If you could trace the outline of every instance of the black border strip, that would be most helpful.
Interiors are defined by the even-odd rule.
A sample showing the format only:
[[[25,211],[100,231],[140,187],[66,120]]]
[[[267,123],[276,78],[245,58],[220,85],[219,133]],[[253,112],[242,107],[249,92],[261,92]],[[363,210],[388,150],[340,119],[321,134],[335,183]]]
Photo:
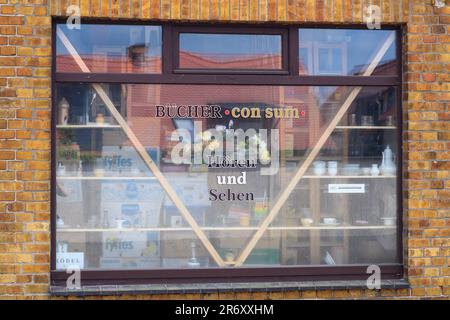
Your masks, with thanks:
[[[197,74],[144,74],[88,73],[55,73],[55,82],[75,82],[98,83],[120,83],[124,84],[128,83],[141,84],[206,84],[235,85],[239,84],[244,85],[280,85],[287,86],[291,85],[332,86],[395,86],[400,85],[401,79],[396,76],[347,76],[343,77],[339,76],[301,76],[240,74],[239,75],[219,74],[215,75]]]
[[[289,73],[294,75],[273,74],[269,75],[261,74],[244,75],[220,74],[173,74],[173,51],[170,44],[172,35],[171,29],[174,25],[179,26],[184,25],[191,26],[196,24],[181,24],[143,20],[123,19],[113,21],[117,24],[152,25],[163,25],[163,55],[168,55],[168,59],[163,59],[163,74],[96,74],[74,73],[56,73],[56,23],[64,20],[60,18],[53,18],[52,31],[52,92],[51,163],[52,167],[51,174],[51,284],[64,284],[69,275],[62,271],[56,271],[56,256],[55,252],[56,236],[56,175],[55,171],[56,129],[56,82],[107,82],[161,84],[228,84],[267,85],[366,86],[396,86],[398,94],[398,108],[399,112],[398,123],[400,130],[402,122],[402,72],[403,64],[399,63],[399,76],[297,76],[298,68],[294,62],[297,60],[296,42],[289,47]],[[217,282],[221,280],[228,282],[254,281],[345,280],[358,280],[367,278],[367,265],[347,265],[343,266],[296,266],[249,268],[173,269],[143,270],[85,270],[81,272],[83,284],[96,283],[154,283]],[[402,201],[402,174],[397,174],[398,187],[397,196],[399,202],[398,213],[398,249],[399,261],[403,258],[402,227],[403,208]],[[382,279],[402,279],[404,264],[381,264]],[[288,39],[293,39],[292,32],[300,27],[307,28],[334,28],[343,29],[362,28],[361,24],[341,25],[317,24],[299,24],[291,25]],[[402,52],[404,25],[387,25],[382,29],[397,30],[398,59],[403,62]],[[111,24],[111,19],[83,19],[83,21]],[[399,150],[403,150],[401,130],[399,136]],[[402,155],[398,155],[399,173],[402,167]],[[279,28],[281,24],[260,24],[264,27],[274,26]],[[232,26],[250,26],[234,23],[228,23]],[[204,27],[212,24],[203,24]]]
[[[132,283],[136,284],[155,283],[193,283],[206,282],[210,283],[225,282],[240,282],[245,281],[250,282],[273,281],[292,281],[313,280],[317,281],[332,280],[366,280],[369,276],[367,269],[368,265],[359,265],[333,266],[324,265],[320,266],[298,266],[247,268],[221,268],[199,269],[165,269],[143,270],[85,270],[81,271],[81,281],[82,285],[100,284],[121,284]],[[385,264],[380,266],[381,272],[381,279],[401,279],[403,275],[403,265],[399,264]],[[70,275],[63,271],[51,271],[52,285],[64,285],[67,279]]]

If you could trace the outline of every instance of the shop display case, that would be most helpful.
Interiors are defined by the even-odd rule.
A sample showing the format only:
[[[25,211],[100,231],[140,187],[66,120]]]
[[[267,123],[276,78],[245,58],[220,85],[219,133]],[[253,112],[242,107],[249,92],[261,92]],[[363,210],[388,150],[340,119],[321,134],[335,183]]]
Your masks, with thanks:
[[[266,228],[247,258],[244,265],[341,265],[395,259],[396,215],[396,172],[380,166],[395,163],[396,138],[395,113],[395,90],[389,87],[364,89],[332,131],[292,192],[281,206],[279,215],[265,228],[264,222],[279,194],[283,193],[292,178],[305,161],[322,133],[352,88],[334,87],[328,101],[320,103],[315,88],[295,87],[278,87],[270,89],[278,94],[276,103],[262,105],[264,109],[274,105],[291,107],[306,113],[297,119],[236,121],[235,128],[269,128],[280,130],[279,171],[273,175],[261,175],[257,168],[231,168],[218,170],[192,164],[168,164],[171,150],[177,142],[167,136],[178,124],[153,118],[134,117],[135,110],[126,110],[134,101],[133,94],[143,90],[163,94],[177,87],[165,86],[136,88],[117,85],[101,85],[109,97],[110,92],[121,92],[111,104],[128,126],[123,129],[106,109],[101,110],[103,118],[100,122],[72,123],[92,107],[77,103],[71,104],[68,123],[56,125],[58,137],[56,178],[59,192],[57,196],[58,242],[66,245],[68,252],[84,252],[84,268],[96,269],[145,268],[188,268],[194,256],[200,267],[212,267],[217,265],[187,219],[180,213],[179,208],[161,185],[159,179],[149,168],[125,132],[137,128],[138,140],[146,142],[143,150],[164,176],[195,222],[195,228],[209,239],[210,247],[216,250],[226,266],[234,267],[242,251],[242,244],[250,241],[259,229]],[[80,85],[78,90],[59,88],[60,99],[98,104],[95,92],[89,85]],[[210,189],[223,193],[229,189],[234,194],[251,194],[253,198],[240,201],[211,201]],[[217,177],[241,176],[244,172],[248,184],[236,184],[226,189],[218,183]],[[228,124],[229,118],[204,121],[206,129]],[[145,122],[158,126],[160,133],[142,129]],[[369,112],[373,122],[370,126],[360,123]],[[222,104],[223,108],[252,104]],[[374,107],[365,102],[377,100]],[[361,246],[372,252],[369,257]]]
[[[56,270],[64,270],[68,260],[75,259],[83,270],[152,270],[272,268],[316,266],[348,266],[372,264],[394,264],[398,262],[398,203],[399,147],[398,87],[391,85],[356,85],[242,84],[132,83],[61,83],[56,84],[57,107],[55,176],[56,188]],[[369,63],[364,67],[351,65],[367,77],[376,71],[381,59],[394,42],[395,33],[386,32],[384,40],[370,56]],[[220,117],[202,116],[158,115],[157,108],[180,108],[184,109],[205,107],[220,111]],[[89,73],[90,69],[62,33],[57,31],[58,37],[84,73]],[[244,159],[244,164],[217,166],[207,162],[225,154],[232,160]],[[346,58],[347,46],[322,46],[332,53],[338,47],[342,59]],[[335,71],[323,65],[317,65],[318,73]],[[340,73],[345,74],[350,67],[344,62]],[[314,50],[312,45],[299,49]]]

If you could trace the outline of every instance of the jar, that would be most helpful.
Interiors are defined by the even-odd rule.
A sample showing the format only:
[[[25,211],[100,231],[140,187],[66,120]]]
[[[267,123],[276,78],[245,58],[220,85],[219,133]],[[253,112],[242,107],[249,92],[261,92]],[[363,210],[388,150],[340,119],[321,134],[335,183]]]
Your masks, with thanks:
[[[244,214],[240,216],[240,226],[246,227],[250,225],[250,216],[248,214]]]
[[[98,113],[96,117],[96,123],[101,124],[103,124],[105,121],[104,115],[102,113]]]
[[[70,108],[69,104],[65,98],[62,98],[60,102],[58,104],[58,124],[62,125],[66,125],[68,124],[69,112],[69,108]]]

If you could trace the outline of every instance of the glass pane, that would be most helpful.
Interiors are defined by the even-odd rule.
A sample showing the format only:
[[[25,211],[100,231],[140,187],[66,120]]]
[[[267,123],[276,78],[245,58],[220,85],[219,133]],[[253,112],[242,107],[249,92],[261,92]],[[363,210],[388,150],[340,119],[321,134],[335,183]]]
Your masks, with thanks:
[[[180,48],[179,57],[179,68],[202,69],[282,69],[282,52],[281,47],[282,39],[281,35],[232,34],[212,34],[190,33],[181,33],[179,37],[179,44]]]
[[[271,86],[235,85],[57,84],[57,181],[56,192],[58,269],[64,269],[64,262],[82,258],[81,268],[100,269],[207,268],[220,267],[386,263],[397,262],[397,216],[396,161],[399,150],[397,143],[396,92],[394,87],[367,87],[360,90],[354,87]],[[282,194],[288,197],[247,258],[240,259],[243,250]],[[203,243],[180,211],[179,204],[169,196],[173,189],[209,242]],[[171,191],[164,189],[136,149],[144,150],[169,183]],[[307,170],[291,192],[286,188],[300,168]],[[318,153],[311,165],[302,167],[311,152],[318,148]],[[125,120],[127,126],[119,126],[118,115]],[[337,118],[340,110],[348,105],[343,117]],[[131,131],[142,147],[137,146]],[[213,258],[216,251],[221,260]]]
[[[67,48],[72,46],[76,51],[90,71],[94,73],[161,73],[161,57],[162,39],[160,26],[120,25],[115,25],[87,24],[83,23],[80,29],[69,29],[66,24],[58,24],[57,27],[64,37],[63,39],[57,33],[56,42],[56,72],[82,72],[82,71],[74,58],[74,54]],[[67,39],[69,44],[62,40]]]
[[[368,30],[346,29],[313,29],[303,28],[299,30],[299,74],[304,75],[361,75],[366,69],[376,54],[391,34],[396,32],[392,30]],[[373,73],[375,75],[397,75],[396,44],[394,41]]]

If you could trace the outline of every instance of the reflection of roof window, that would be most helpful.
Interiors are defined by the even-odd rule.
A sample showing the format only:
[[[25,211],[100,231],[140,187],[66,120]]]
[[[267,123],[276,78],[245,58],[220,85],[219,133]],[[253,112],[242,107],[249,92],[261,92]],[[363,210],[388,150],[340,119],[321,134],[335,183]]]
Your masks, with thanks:
[[[127,48],[128,53],[128,57],[132,60],[131,61],[134,66],[143,66],[145,63],[145,56],[148,49],[148,47],[144,44],[136,44]]]

